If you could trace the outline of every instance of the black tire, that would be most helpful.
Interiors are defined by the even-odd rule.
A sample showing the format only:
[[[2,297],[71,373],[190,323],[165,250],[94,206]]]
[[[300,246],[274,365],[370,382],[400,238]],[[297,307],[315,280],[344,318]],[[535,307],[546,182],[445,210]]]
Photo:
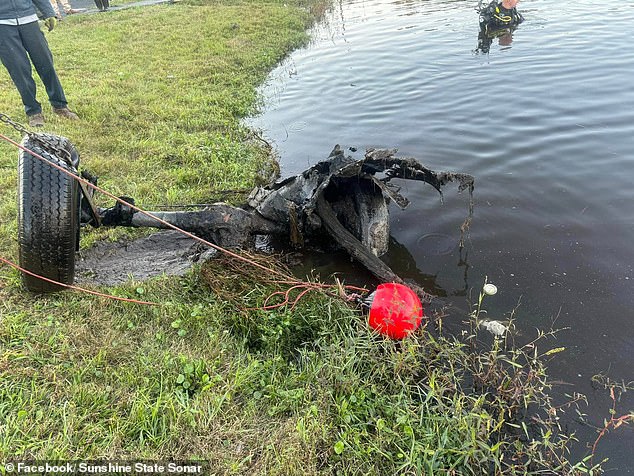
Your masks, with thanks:
[[[64,284],[72,284],[74,280],[75,264],[75,252],[78,246],[79,232],[79,209],[80,189],[77,181],[29,153],[21,150],[19,155],[18,176],[18,237],[20,266],[31,272]],[[49,153],[35,140],[27,136],[21,143],[25,147],[75,174],[79,161],[78,153],[69,140],[63,137],[42,134],[47,140],[68,151],[71,155],[73,167],[69,167],[64,160]],[[61,291],[63,287],[23,273],[23,282],[27,289],[33,292],[42,293]]]

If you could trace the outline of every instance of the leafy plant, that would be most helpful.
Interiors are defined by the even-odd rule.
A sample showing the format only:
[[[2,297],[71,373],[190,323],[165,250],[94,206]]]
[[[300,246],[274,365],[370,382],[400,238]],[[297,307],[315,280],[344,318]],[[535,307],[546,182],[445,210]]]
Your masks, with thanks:
[[[181,362],[180,373],[177,375],[176,380],[177,389],[190,395],[207,389],[211,381],[209,374],[206,371],[206,367],[205,363],[202,359],[188,360],[184,358],[181,358]]]
[[[176,330],[179,337],[184,337],[187,333],[187,332],[183,327],[183,320],[179,318],[171,322],[171,327]]]

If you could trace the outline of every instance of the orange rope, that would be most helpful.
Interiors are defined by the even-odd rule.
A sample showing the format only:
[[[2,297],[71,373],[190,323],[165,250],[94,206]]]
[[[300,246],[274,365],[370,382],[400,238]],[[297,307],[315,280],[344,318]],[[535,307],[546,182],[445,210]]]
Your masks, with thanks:
[[[26,269],[0,256],[0,262],[1,262],[21,272],[45,281],[57,285],[90,294],[110,299],[145,305],[159,305],[157,303],[126,298],[106,294],[72,285],[66,284],[41,276]]]
[[[344,299],[349,302],[356,299],[361,295],[353,293],[349,295],[344,292],[347,290],[358,291],[362,293],[368,293],[367,289],[354,286],[344,286],[339,282],[335,285],[331,285],[320,283],[305,282],[297,284],[290,282],[273,281],[274,283],[295,284],[285,291],[276,291],[267,296],[262,305],[258,307],[242,308],[247,311],[252,310],[269,310],[281,308],[290,304],[290,310],[292,311],[301,299],[310,291],[321,291],[332,297],[339,297]],[[274,304],[269,304],[270,300],[277,296],[284,297],[284,300]],[[290,295],[292,290],[302,289],[302,291],[292,300]],[[339,292],[331,291],[333,287],[337,288]]]
[[[294,285],[285,293],[286,301],[280,305],[274,305],[270,308],[278,307],[289,303],[289,292],[293,289],[299,287],[307,287],[293,302],[293,307],[302,296],[311,289],[328,288],[333,286],[320,283],[306,283],[275,269],[267,267],[248,258],[221,247],[176,226],[114,195],[64,168],[0,133],[0,138],[39,159],[56,169],[91,188],[124,205],[190,238],[227,255],[256,267],[269,273],[285,278],[285,280],[279,282]],[[56,282],[28,271],[9,261],[0,257],[1,261],[16,269],[49,282],[72,289],[104,297],[137,303],[155,305],[157,304],[111,296],[81,288]],[[339,288],[367,292],[367,289],[351,286],[344,286],[339,283]]]
[[[288,278],[290,277],[277,270],[267,267],[245,257],[214,244],[174,225],[134,205],[129,203],[84,179],[27,148],[0,133],[1,138],[22,150],[38,158],[56,169],[93,189],[122,204],[127,206],[144,215],[203,244],[249,264],[270,273]],[[296,280],[296,283],[301,282]]]

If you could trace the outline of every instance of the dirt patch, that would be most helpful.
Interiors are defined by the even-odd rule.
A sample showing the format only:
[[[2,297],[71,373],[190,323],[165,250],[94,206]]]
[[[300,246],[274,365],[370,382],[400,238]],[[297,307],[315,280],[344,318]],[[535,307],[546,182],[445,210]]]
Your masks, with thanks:
[[[86,283],[110,286],[123,283],[131,280],[142,281],[152,277],[163,275],[183,275],[198,261],[211,257],[215,254],[215,250],[206,249],[192,239],[187,237],[176,231],[162,231],[140,239],[113,243],[100,242],[91,248],[80,252],[76,264],[75,280],[78,284]]]

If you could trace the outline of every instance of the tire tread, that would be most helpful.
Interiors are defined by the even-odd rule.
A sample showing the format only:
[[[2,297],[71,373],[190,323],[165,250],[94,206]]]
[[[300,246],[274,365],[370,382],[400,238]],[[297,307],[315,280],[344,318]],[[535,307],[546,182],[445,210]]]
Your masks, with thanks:
[[[18,228],[19,260],[22,267],[38,275],[66,284],[72,284],[74,280],[76,246],[79,223],[79,187],[77,181],[27,152],[21,150],[19,158],[18,173],[19,177],[18,200]],[[54,292],[65,288],[23,273],[23,282],[30,291],[41,293]],[[50,154],[34,139],[28,137],[23,140],[23,145],[28,149],[75,173],[63,160]],[[67,138],[47,135],[47,139],[68,150],[78,163],[78,153]]]

